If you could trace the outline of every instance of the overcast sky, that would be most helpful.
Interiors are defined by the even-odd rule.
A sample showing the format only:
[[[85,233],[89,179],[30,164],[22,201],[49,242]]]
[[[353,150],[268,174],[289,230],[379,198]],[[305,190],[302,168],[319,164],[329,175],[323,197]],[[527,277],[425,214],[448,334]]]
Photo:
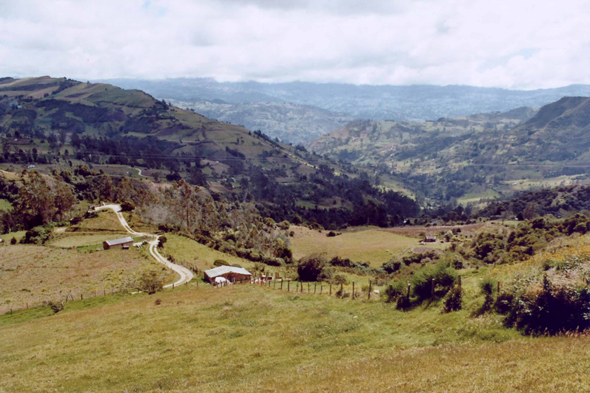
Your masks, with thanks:
[[[551,87],[590,82],[590,2],[573,0],[402,0],[150,0],[37,0],[0,0],[0,76],[65,76],[78,79],[133,78],[212,77],[224,81],[230,80],[343,82],[359,84],[455,84],[526,89]]]

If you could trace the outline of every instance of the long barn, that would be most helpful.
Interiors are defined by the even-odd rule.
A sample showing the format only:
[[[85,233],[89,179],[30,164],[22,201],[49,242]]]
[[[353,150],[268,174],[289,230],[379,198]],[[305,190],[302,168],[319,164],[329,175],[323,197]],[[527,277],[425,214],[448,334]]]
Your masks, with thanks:
[[[105,250],[115,248],[128,248],[132,246],[133,244],[133,238],[129,237],[125,237],[125,238],[116,239],[112,240],[108,240],[103,242],[103,247]]]
[[[208,282],[213,283],[215,282],[215,278],[222,277],[226,279],[231,282],[238,282],[242,281],[251,280],[252,274],[243,268],[239,268],[231,266],[221,266],[216,268],[204,271],[204,277]]]

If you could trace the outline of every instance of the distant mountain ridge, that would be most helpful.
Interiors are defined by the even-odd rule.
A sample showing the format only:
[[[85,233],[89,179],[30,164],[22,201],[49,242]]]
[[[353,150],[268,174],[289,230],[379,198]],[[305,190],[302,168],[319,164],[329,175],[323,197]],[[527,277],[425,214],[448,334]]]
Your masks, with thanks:
[[[572,85],[559,88],[531,90],[513,90],[467,86],[443,86],[421,85],[400,86],[384,85],[358,85],[331,83],[292,82],[286,83],[234,82],[218,82],[210,78],[179,78],[177,79],[150,80],[116,79],[107,82],[126,88],[134,88],[143,90],[161,99],[171,99],[188,102],[219,99],[232,104],[260,102],[290,103],[315,106],[329,111],[351,116],[357,119],[409,121],[435,120],[441,117],[454,117],[499,111],[503,112],[520,107],[540,107],[555,101],[565,96],[590,96],[590,85]]]

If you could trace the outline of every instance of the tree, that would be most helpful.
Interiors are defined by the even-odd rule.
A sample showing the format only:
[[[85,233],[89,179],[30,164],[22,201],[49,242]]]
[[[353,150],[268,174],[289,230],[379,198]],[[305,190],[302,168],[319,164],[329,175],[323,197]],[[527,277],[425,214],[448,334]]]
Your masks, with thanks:
[[[523,217],[528,220],[533,219],[536,215],[536,205],[534,202],[530,202],[526,207],[523,213]]]
[[[144,271],[139,278],[137,282],[138,289],[151,295],[159,291],[163,290],[164,280],[160,273],[156,271],[152,270],[150,271]]]
[[[326,266],[326,261],[324,257],[316,254],[312,254],[312,255],[302,258],[299,262],[297,269],[298,274],[301,281],[318,281],[318,279],[322,274]]]
[[[24,217],[26,225],[30,227],[47,223],[52,219],[57,209],[54,202],[54,195],[42,176],[36,171],[23,174],[23,184],[19,190],[19,194],[18,203],[15,210]]]

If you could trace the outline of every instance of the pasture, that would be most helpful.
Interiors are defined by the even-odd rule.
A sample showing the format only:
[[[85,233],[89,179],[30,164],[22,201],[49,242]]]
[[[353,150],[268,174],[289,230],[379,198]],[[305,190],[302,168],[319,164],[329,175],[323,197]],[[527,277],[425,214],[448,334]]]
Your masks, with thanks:
[[[379,267],[384,263],[420,245],[419,239],[406,236],[399,234],[372,228],[363,228],[353,231],[345,231],[340,235],[333,237],[326,236],[329,231],[319,231],[306,228],[292,226],[291,228],[295,233],[294,237],[290,239],[294,258],[298,259],[307,255],[325,253],[326,257],[330,258],[337,256],[357,261],[369,262],[374,267]]]
[[[468,318],[467,310],[443,315],[437,302],[406,312],[396,311],[392,304],[338,299],[334,297],[290,294],[269,288],[241,285],[218,289],[200,285],[168,291],[151,296],[139,295],[106,301],[93,307],[78,302],[68,303],[65,311],[46,317],[38,310],[28,310],[0,317],[0,384],[7,391],[163,391],[300,391],[309,392],[332,391],[368,392],[379,391],[478,391],[501,392],[517,390],[538,391],[587,391],[590,386],[584,375],[590,364],[587,354],[590,339],[584,336],[576,337],[530,338],[503,327],[497,317]],[[30,322],[20,322],[32,318],[41,318]]]

